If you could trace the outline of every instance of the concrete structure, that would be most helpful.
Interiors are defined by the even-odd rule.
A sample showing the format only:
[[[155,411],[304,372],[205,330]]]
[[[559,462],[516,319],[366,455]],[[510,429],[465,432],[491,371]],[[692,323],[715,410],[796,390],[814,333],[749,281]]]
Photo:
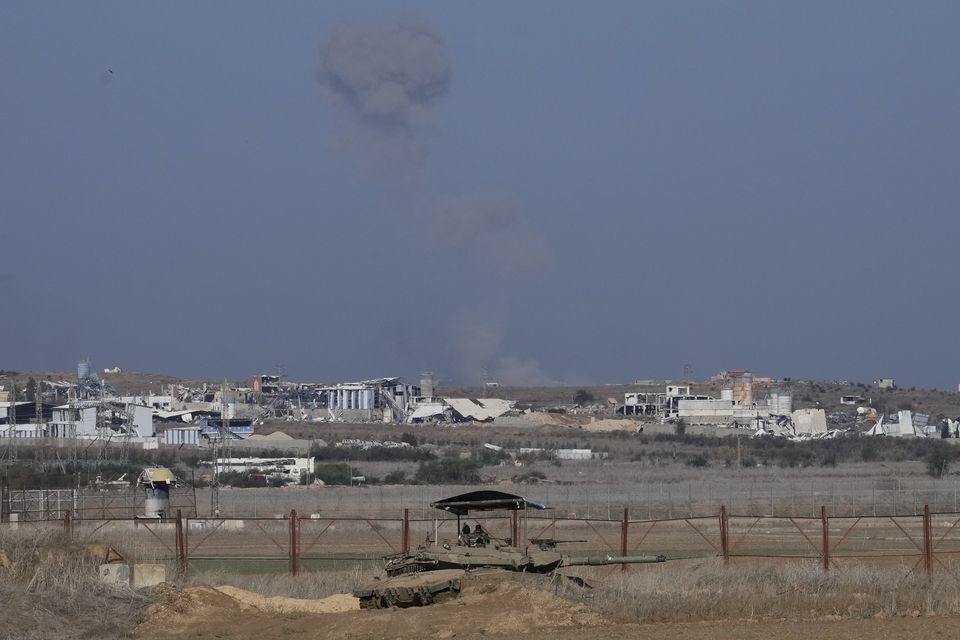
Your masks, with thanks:
[[[114,402],[81,401],[53,407],[52,417],[47,427],[47,436],[55,438],[68,438],[105,436],[133,436],[141,438],[152,438],[155,434],[153,427],[153,411],[151,407]]]
[[[347,422],[367,422],[378,421],[399,423],[405,421],[414,408],[417,398],[421,396],[421,387],[414,385],[403,384],[398,377],[391,377],[319,387],[319,390],[326,402],[329,418],[334,421]]]
[[[134,589],[140,589],[152,587],[165,582],[166,574],[166,567],[162,564],[138,564],[133,565],[132,569],[131,586]]]
[[[744,406],[753,404],[753,376],[751,372],[747,371],[741,371],[737,372],[729,372],[732,383],[733,398],[736,403]]]
[[[100,581],[111,586],[124,587],[131,585],[131,573],[130,568],[127,564],[117,563],[111,563],[107,564],[101,564],[99,568],[99,573]]]
[[[867,401],[864,396],[856,395],[842,395],[840,398],[840,405],[864,405]]]
[[[444,398],[444,402],[453,409],[454,420],[487,422],[494,420],[511,410],[515,406],[515,401],[491,398],[476,399],[472,398]]]
[[[799,435],[804,434],[813,435],[827,432],[826,415],[824,409],[800,409],[792,413],[792,420],[795,434]]]
[[[878,388],[888,390],[896,388],[895,379],[891,378],[882,378],[877,381]]]
[[[429,372],[426,372],[421,375],[420,387],[421,399],[432,399],[434,396],[434,385],[433,374]]]
[[[97,428],[97,406],[87,403],[72,403],[54,407],[52,419],[48,426],[50,437],[57,438],[74,438],[84,436],[91,437],[95,436]]]
[[[554,457],[559,460],[591,460],[593,457],[593,453],[591,449],[557,449],[554,453]]]
[[[178,446],[182,445],[195,446],[199,445],[199,427],[176,427],[164,430],[163,435],[163,442],[165,445]]]
[[[752,424],[759,418],[764,419],[769,418],[770,413],[765,405],[757,406],[742,406],[730,400],[708,398],[710,399],[679,399],[676,417],[688,424],[697,425],[709,425],[713,424],[735,426],[744,426]]]

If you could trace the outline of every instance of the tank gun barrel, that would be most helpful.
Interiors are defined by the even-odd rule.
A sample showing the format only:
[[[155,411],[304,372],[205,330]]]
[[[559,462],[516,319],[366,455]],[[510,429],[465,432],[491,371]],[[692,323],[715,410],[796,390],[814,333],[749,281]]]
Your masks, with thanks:
[[[657,563],[666,561],[666,555],[659,555],[617,556],[612,555],[592,556],[583,556],[577,557],[563,555],[561,566],[598,566],[616,564]]]

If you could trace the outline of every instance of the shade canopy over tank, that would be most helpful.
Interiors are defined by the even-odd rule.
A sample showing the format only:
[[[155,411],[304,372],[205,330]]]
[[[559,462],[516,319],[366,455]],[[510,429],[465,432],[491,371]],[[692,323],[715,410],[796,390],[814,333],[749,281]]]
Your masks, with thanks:
[[[520,496],[503,492],[490,490],[481,490],[447,498],[431,503],[432,507],[453,513],[457,515],[465,515],[471,511],[481,511],[504,510],[546,509],[545,505],[528,500]]]

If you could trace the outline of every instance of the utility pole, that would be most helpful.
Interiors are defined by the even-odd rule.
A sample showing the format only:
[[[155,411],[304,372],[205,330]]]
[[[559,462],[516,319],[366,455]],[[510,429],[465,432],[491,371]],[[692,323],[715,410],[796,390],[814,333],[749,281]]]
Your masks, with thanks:
[[[10,458],[11,462],[16,462],[18,455],[18,442],[16,424],[17,426],[16,399],[17,392],[16,379],[11,376],[11,387],[9,395],[10,401],[8,411],[8,437],[11,437],[10,444]]]
[[[45,435],[43,433],[43,411],[41,387],[44,381],[37,381],[34,386],[35,406],[35,418],[38,432],[38,436]]]
[[[227,434],[229,433],[228,424],[228,405],[226,395],[226,380],[221,384],[221,418],[217,436],[214,441],[213,448],[213,475],[211,483],[211,507],[210,509],[212,517],[220,517],[220,509],[219,492],[220,484],[219,480],[220,466],[220,458],[224,455]]]

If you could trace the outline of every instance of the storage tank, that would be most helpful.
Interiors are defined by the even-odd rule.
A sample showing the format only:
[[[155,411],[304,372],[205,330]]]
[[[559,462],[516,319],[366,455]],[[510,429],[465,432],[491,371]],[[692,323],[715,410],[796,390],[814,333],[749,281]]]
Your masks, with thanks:
[[[773,415],[790,415],[792,412],[792,394],[781,389],[772,389],[768,395],[768,404],[770,411]]]
[[[89,359],[79,360],[77,367],[77,375],[80,380],[90,377],[90,363]]]
[[[722,388],[720,392],[720,400],[733,401],[734,399],[734,394],[732,388]]]

